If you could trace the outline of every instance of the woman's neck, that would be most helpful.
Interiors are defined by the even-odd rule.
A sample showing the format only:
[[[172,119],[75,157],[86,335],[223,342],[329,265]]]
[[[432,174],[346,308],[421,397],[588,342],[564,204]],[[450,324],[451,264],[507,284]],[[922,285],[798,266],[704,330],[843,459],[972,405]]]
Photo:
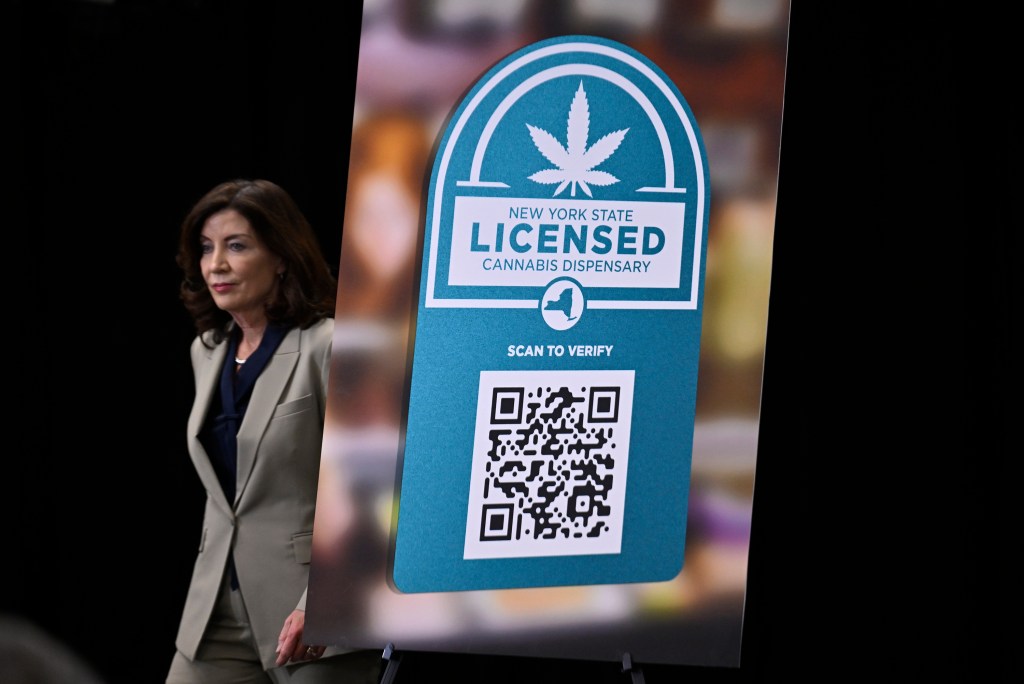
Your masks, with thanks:
[[[235,322],[240,332],[240,338],[238,346],[238,357],[244,359],[253,353],[259,346],[261,342],[268,323],[265,319],[258,321],[236,317]]]

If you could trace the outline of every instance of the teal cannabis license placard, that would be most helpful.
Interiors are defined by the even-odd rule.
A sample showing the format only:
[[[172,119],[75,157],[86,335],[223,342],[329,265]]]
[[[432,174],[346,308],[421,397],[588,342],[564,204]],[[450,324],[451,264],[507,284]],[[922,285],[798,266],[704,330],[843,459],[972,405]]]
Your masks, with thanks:
[[[507,57],[480,78],[454,110],[435,154],[427,202],[422,264],[391,581],[401,593],[657,581],[674,578],[682,569],[702,311],[702,289],[710,195],[707,162],[698,126],[680,91],[651,60],[627,46],[600,37],[566,36],[535,43]]]

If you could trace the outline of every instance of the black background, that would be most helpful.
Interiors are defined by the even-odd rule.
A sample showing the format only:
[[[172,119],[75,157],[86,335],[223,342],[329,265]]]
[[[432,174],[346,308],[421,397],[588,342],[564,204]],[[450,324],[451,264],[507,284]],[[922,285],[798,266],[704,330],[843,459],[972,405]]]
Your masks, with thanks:
[[[977,26],[958,5],[928,4],[926,13],[795,1],[791,17],[777,222],[742,667],[724,670],[639,664],[647,682],[829,680],[856,673],[883,678],[933,669],[949,681],[983,681],[982,673],[1021,671],[997,620],[1018,615],[1007,557],[1018,531],[1008,515],[1014,481],[1007,476],[1009,420],[1000,387],[1010,391],[1011,258],[1009,195],[1019,187],[1013,168],[1020,138],[1009,103],[970,76],[958,38]],[[360,3],[172,0],[114,2],[15,2],[11,14],[20,90],[14,96],[13,218],[7,232],[6,376],[9,384],[3,478],[6,495],[3,611],[28,618],[74,650],[111,683],[163,682],[198,539],[203,494],[184,447],[184,427],[192,393],[187,348],[193,332],[176,296],[178,273],[173,259],[178,221],[205,190],[227,177],[270,177],[290,191],[316,228],[330,262],[338,262],[360,21]],[[630,682],[617,664],[407,652],[396,681]],[[972,75],[1001,69],[1000,17],[986,24],[982,63]]]

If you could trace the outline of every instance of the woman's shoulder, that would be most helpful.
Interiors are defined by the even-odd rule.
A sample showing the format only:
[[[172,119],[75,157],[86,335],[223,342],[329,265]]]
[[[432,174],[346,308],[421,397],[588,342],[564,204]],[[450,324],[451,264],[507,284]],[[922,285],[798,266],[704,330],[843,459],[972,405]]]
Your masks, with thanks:
[[[208,330],[200,334],[194,336],[190,345],[190,356],[194,369],[211,362],[218,346],[224,344],[223,340],[217,342],[214,331]]]
[[[207,330],[194,336],[190,346],[192,354],[201,353],[209,353],[217,344],[214,330]]]
[[[308,329],[312,334],[319,335],[327,334],[332,336],[334,329],[334,325],[335,319],[332,317],[325,317],[312,324]]]
[[[330,345],[333,339],[334,331],[334,317],[326,317],[314,323],[307,328],[301,331],[301,335],[310,344],[317,348]]]

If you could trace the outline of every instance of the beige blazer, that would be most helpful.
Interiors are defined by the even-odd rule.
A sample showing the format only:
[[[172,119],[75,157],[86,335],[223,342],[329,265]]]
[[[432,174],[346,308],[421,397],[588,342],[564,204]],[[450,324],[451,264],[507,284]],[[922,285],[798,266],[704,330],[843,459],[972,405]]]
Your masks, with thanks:
[[[200,544],[175,645],[186,656],[194,659],[216,600],[231,550],[234,557],[239,585],[264,668],[274,668],[278,636],[287,616],[296,608],[304,609],[306,595],[334,323],[333,319],[326,319],[305,330],[290,330],[257,381],[238,433],[236,500],[228,502],[199,436],[205,417],[217,390],[220,372],[227,350],[226,340],[211,350],[204,347],[197,336],[191,348],[196,394],[187,429],[188,449],[195,468],[207,494]]]

